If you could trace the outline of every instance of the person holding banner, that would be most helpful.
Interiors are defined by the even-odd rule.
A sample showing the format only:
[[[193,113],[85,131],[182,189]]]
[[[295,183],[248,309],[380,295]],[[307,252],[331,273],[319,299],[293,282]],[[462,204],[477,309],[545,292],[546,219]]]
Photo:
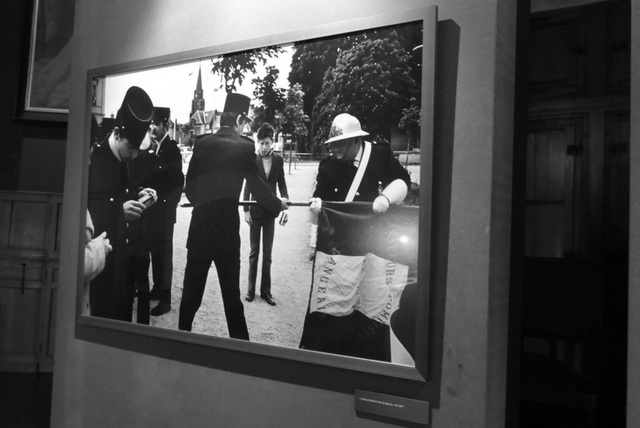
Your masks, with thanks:
[[[386,361],[390,361],[388,318],[391,312],[387,309],[396,304],[403,287],[406,283],[408,268],[394,269],[392,277],[385,278],[384,273],[376,280],[380,283],[374,285],[377,302],[368,302],[359,297],[367,283],[366,270],[376,265],[385,266],[390,264],[385,257],[372,257],[364,250],[355,257],[324,253],[326,247],[338,252],[333,245],[340,237],[333,236],[328,247],[320,225],[318,235],[319,245],[314,264],[314,279],[308,312],[305,321],[300,348]],[[362,222],[348,223],[344,233],[352,234],[353,229],[361,229],[355,240],[368,241],[371,235],[387,233],[383,231],[377,231],[363,224],[373,215],[378,215],[389,210],[390,205],[400,204],[405,198],[410,184],[410,175],[394,157],[390,146],[366,141],[362,138],[370,134],[361,129],[359,119],[343,112],[334,118],[327,142],[331,155],[320,163],[316,180],[316,187],[310,202],[311,223],[316,224],[324,202],[370,202],[370,207],[356,204],[356,211],[347,217],[361,216]],[[348,246],[364,247],[353,240],[344,242]],[[380,222],[377,227],[389,227],[388,223]],[[325,242],[325,248],[319,247],[323,238]],[[315,299],[318,292],[323,293],[323,297]],[[333,223],[330,228],[336,234]]]
[[[250,105],[250,98],[242,94],[228,93],[220,121],[221,128],[215,133],[202,136],[195,144],[186,179],[185,192],[188,200],[194,205],[187,240],[187,263],[185,269],[183,293],[180,305],[178,326],[180,330],[191,331],[194,318],[201,304],[211,263],[215,263],[218,275],[229,334],[231,338],[250,340],[239,289],[240,265],[240,222],[238,204],[244,180],[248,183],[258,204],[275,217],[283,210],[289,209],[287,204],[270,191],[266,184],[259,178],[254,142],[242,136],[242,131],[251,120],[247,116]]]
[[[316,180],[316,186],[311,203],[311,212],[316,214],[320,210],[322,200],[335,201],[364,201],[373,202],[372,208],[375,213],[385,212],[391,204],[397,204],[403,201],[410,186],[410,177],[408,172],[394,157],[390,146],[368,142],[363,139],[368,133],[362,130],[359,120],[351,115],[344,113],[339,115],[333,120],[327,144],[331,155],[320,163]]]

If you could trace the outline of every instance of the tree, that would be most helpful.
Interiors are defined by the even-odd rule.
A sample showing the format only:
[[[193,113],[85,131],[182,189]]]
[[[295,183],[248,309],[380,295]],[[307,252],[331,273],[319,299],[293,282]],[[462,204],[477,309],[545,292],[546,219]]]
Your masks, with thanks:
[[[325,72],[328,68],[334,66],[340,50],[351,46],[345,46],[347,40],[337,39],[314,41],[297,44],[292,59],[291,70],[289,76],[289,80],[291,87],[297,83],[301,85],[301,89],[305,95],[303,102],[304,111],[307,115],[311,115],[316,98],[320,94],[324,80]]]
[[[409,136],[406,147],[407,153],[404,163],[408,164],[409,160],[409,152],[412,147],[419,146],[420,142],[419,136],[421,113],[421,109],[415,98],[412,98],[409,107],[403,109],[402,116],[398,125],[399,129],[405,131]]]
[[[279,123],[278,123],[283,133],[288,134],[292,136],[293,141],[299,142],[300,139],[308,135],[308,131],[306,125],[309,121],[309,117],[304,112],[303,104],[304,94],[301,84],[297,83],[291,87],[287,93],[286,103],[281,114],[278,115]],[[305,150],[309,150],[309,148],[305,146]]]
[[[420,68],[421,62],[420,50],[416,49],[422,42],[422,27],[418,22],[377,29],[361,33],[300,43],[296,45],[289,77],[290,84],[300,83],[305,94],[304,103],[304,111],[310,117],[309,130],[317,146],[328,134],[331,121],[336,114],[345,111],[358,114],[361,110],[355,110],[356,106],[346,102],[341,80],[333,73],[341,73],[348,75],[348,79],[366,77],[362,70],[355,70],[355,74],[351,75],[350,64],[338,65],[338,59],[347,60],[346,53],[363,43],[394,44],[397,50],[396,57],[401,54],[402,58],[395,63],[402,63],[401,78],[408,82],[409,92],[401,95],[407,100],[415,96],[417,101],[416,106],[420,105],[420,92],[412,89],[420,87],[421,72]],[[350,59],[355,67],[361,67],[369,61],[371,66],[383,65],[387,59],[371,52],[366,60],[366,52],[360,52],[360,58],[356,56]],[[396,110],[393,119],[397,121],[380,134],[379,141],[388,141],[390,128],[397,125],[402,109],[409,106],[408,102]],[[388,73],[399,69],[397,65],[393,67],[386,67]],[[379,79],[374,84],[384,81]],[[383,105],[389,101],[384,99]],[[371,102],[363,99],[365,103]],[[352,100],[353,96],[346,99]]]
[[[277,46],[272,46],[231,54],[224,54],[218,57],[211,58],[212,64],[211,72],[214,74],[220,74],[223,82],[220,86],[228,93],[236,91],[238,86],[242,85],[246,74],[256,74],[258,65],[265,65],[269,58],[277,57],[284,50]]]
[[[391,129],[398,126],[403,110],[410,106],[410,100],[418,96],[419,89],[412,74],[411,54],[402,47],[397,39],[386,38],[382,39],[367,39],[356,44],[350,49],[341,52],[337,58],[335,67],[327,69],[322,89],[314,107],[313,116],[317,124],[314,140],[317,145],[325,140],[333,117],[338,113],[349,113],[357,117],[365,130],[369,132],[376,141],[389,143]]]
[[[277,81],[279,74],[279,70],[273,66],[268,66],[266,75],[263,79],[256,78],[251,81],[255,86],[253,93],[254,97],[260,101],[260,105],[254,108],[254,120],[252,124],[252,129],[254,133],[263,122],[268,122],[275,125],[276,112],[284,109],[286,100],[286,90],[277,87]]]

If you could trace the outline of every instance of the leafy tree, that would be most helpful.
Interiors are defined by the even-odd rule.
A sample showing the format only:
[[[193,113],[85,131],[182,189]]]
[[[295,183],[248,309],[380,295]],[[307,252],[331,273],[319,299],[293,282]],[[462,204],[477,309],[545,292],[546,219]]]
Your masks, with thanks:
[[[325,74],[327,68],[334,66],[340,50],[351,46],[345,46],[347,40],[335,39],[306,42],[296,45],[292,59],[291,70],[289,76],[289,81],[292,86],[298,82],[301,86],[301,90],[305,93],[304,104],[304,110],[307,115],[311,114],[317,97],[321,92]]]
[[[284,50],[277,46],[267,47],[229,54],[224,54],[217,57],[211,58],[212,64],[211,73],[221,75],[223,83],[219,87],[224,88],[227,93],[235,92],[238,86],[242,85],[246,74],[256,74],[258,65],[265,65],[269,58],[277,57]]]
[[[334,76],[334,72],[348,75],[348,79],[367,77],[361,69],[350,70],[351,64],[338,65],[337,61],[341,57],[343,62],[347,60],[346,53],[362,43],[394,44],[398,54],[402,53],[400,63],[404,63],[401,79],[407,79],[409,92],[402,95],[405,100],[416,97],[416,105],[420,106],[420,93],[412,88],[419,88],[421,74],[420,65],[421,61],[420,50],[416,48],[422,44],[422,29],[420,23],[403,24],[335,38],[315,40],[296,45],[289,77],[290,84],[300,83],[305,94],[304,103],[304,111],[310,118],[309,125],[310,133],[318,146],[328,133],[331,121],[336,114],[347,110],[357,114],[362,110],[361,106],[351,105],[352,97],[340,85],[345,81]],[[384,69],[384,63],[388,59],[371,52],[367,59],[371,66],[380,66]],[[349,59],[355,68],[362,68],[366,52],[361,53]],[[389,129],[398,124],[396,121],[376,138],[380,141],[388,140]],[[401,114],[402,108],[408,107],[408,102],[396,110],[397,114],[392,115],[392,119],[397,120]],[[371,102],[375,97],[370,100],[363,99],[365,104],[370,104],[369,108],[373,108]],[[397,69],[397,65],[393,67],[387,67],[387,73]],[[385,80],[380,77],[374,84]],[[368,124],[363,124],[371,132]],[[389,103],[385,98],[383,104]]]
[[[286,90],[277,87],[277,81],[279,74],[279,70],[273,66],[268,66],[266,75],[263,79],[256,78],[251,81],[255,86],[253,93],[254,97],[260,101],[261,105],[254,109],[254,120],[252,124],[252,129],[254,133],[263,122],[268,122],[275,125],[276,112],[284,109],[286,100]]]
[[[408,151],[412,145],[416,145],[419,139],[421,109],[414,96],[410,101],[410,106],[403,109],[402,112],[402,117],[399,122],[398,127],[409,135],[409,143],[407,149]]]
[[[366,39],[339,54],[335,67],[327,69],[322,89],[314,107],[313,115],[317,125],[314,141],[317,144],[326,139],[332,119],[338,113],[347,112],[357,117],[365,130],[372,134],[372,139],[381,142],[389,142],[391,128],[397,126],[402,116],[403,109],[410,106],[410,99],[418,96],[418,88],[411,72],[411,55],[402,47],[397,39]]]
[[[297,142],[308,135],[308,131],[306,125],[309,121],[309,117],[304,112],[303,103],[304,97],[304,93],[300,84],[296,83],[289,89],[284,109],[281,114],[278,114],[278,123],[283,133],[291,135],[293,140]],[[309,150],[306,146],[304,150]]]

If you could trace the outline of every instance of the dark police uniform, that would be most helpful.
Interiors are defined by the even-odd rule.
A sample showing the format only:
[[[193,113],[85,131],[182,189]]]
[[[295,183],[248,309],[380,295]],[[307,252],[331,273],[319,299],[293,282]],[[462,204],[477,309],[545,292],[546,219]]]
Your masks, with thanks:
[[[281,208],[281,202],[258,176],[254,143],[249,139],[237,135],[232,128],[222,127],[217,133],[199,138],[196,142],[186,178],[185,194],[194,207],[187,242],[188,250],[179,320],[179,329],[190,331],[196,313],[201,303],[211,262],[216,263],[230,338],[249,339],[239,287],[240,261],[240,240],[239,231],[240,223],[238,203],[244,178],[251,188],[257,201],[273,216],[277,216]]]
[[[91,315],[101,317],[127,321],[131,321],[132,313],[132,290],[129,284],[128,269],[130,253],[128,228],[124,218],[123,205],[128,200],[135,199],[137,195],[130,186],[128,172],[128,165],[116,158],[109,145],[109,133],[101,144],[95,145],[92,151],[89,175],[89,193],[88,206],[95,228],[95,237],[106,231],[114,250],[106,260],[105,268],[96,278],[91,281],[90,294]]]
[[[372,143],[372,149],[369,161],[354,201],[366,201],[371,202],[378,196],[380,191],[397,179],[402,179],[410,188],[410,176],[406,169],[393,157],[393,153],[389,145]],[[322,160],[319,165],[316,181],[316,186],[313,196],[326,201],[344,201],[350,188],[358,168],[351,162],[346,162],[329,157]]]
[[[129,225],[125,220],[123,204],[130,200],[137,199],[137,192],[132,188],[129,164],[120,160],[112,150],[109,144],[109,139],[112,134],[108,134],[101,143],[93,147],[90,160],[88,208],[94,224],[96,236],[106,231],[113,248],[112,253],[107,257],[104,270],[91,281],[89,297],[91,310],[91,315],[125,321],[131,321],[132,315],[133,291],[130,282],[130,267],[132,256],[129,244]],[[147,93],[136,85],[127,90],[120,108],[117,113],[113,126],[118,128],[120,138],[127,140],[131,150],[138,148],[147,132],[153,113],[153,104]]]
[[[149,252],[153,258],[152,269],[154,284],[163,295],[159,296],[165,302],[170,304],[173,267],[173,241],[174,225],[176,221],[176,209],[181,197],[184,185],[184,175],[182,171],[182,156],[176,142],[167,135],[162,142],[157,153],[152,149],[139,152],[138,156],[132,163],[131,169],[134,177],[134,188],[140,190],[147,187],[156,190],[158,198],[155,204],[145,210],[139,221],[134,226],[137,230],[135,242],[139,254],[136,268],[137,272],[136,280],[143,289],[143,293],[148,291],[148,280]]]

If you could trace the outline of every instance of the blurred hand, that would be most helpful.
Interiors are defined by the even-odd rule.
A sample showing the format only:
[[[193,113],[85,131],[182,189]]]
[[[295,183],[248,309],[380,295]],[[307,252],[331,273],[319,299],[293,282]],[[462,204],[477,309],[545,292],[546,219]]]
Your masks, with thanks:
[[[249,211],[246,211],[244,214],[245,218],[245,221],[250,227],[252,223],[252,220],[251,215]]]
[[[138,220],[145,208],[144,204],[136,200],[129,200],[124,203],[123,206],[124,217],[126,222],[132,222]]]
[[[287,205],[288,199],[286,198],[280,198],[281,202],[281,209],[280,211],[288,210],[289,208],[288,203]]]
[[[158,198],[156,190],[155,190],[151,188],[145,188],[139,192],[138,195],[138,199],[139,199],[146,194],[150,194],[153,198],[154,203],[156,202]]]
[[[373,206],[372,206],[374,213],[383,213],[387,211],[389,207],[389,199],[385,196],[381,194],[373,201]]]
[[[317,214],[321,211],[322,205],[322,200],[319,198],[311,198],[310,201],[310,206],[309,206],[311,213]]]
[[[103,232],[97,237],[93,239],[97,242],[100,242],[103,246],[105,250],[105,255],[107,255],[112,251],[112,247],[109,240],[106,236],[107,236],[107,232]]]

